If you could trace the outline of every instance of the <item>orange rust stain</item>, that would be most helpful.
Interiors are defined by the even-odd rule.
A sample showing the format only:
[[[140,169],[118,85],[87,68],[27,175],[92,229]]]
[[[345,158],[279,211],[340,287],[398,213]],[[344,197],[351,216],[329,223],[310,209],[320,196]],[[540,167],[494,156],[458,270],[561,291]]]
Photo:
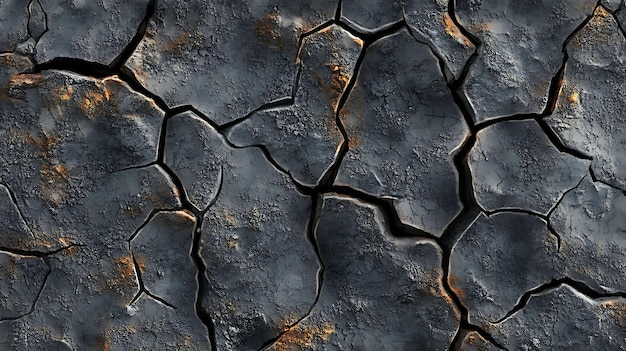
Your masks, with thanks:
[[[361,39],[357,37],[352,37],[352,40],[362,48],[364,45],[364,41]]]
[[[133,259],[130,255],[117,259],[113,262],[116,264],[119,271],[120,275],[123,280],[134,279],[135,271]]]
[[[39,74],[18,74],[11,77],[10,82],[11,84],[20,86],[23,85],[31,86],[40,84],[43,80],[43,77]]]
[[[602,302],[602,308],[610,314],[615,320],[617,325],[621,327],[626,327],[626,304],[622,302],[608,301]]]
[[[580,103],[580,99],[579,92],[577,91],[575,91],[567,97],[567,101],[572,105],[574,106],[578,106]]]
[[[177,211],[176,213],[179,218],[184,220],[188,220],[195,221],[195,217],[193,213],[190,211],[186,209],[182,209],[184,210]]]
[[[341,65],[336,63],[327,65],[331,72],[331,80],[330,85],[319,84],[324,88],[331,98],[333,110],[336,112],[338,102],[345,88],[348,84],[350,80],[350,75],[346,73],[344,69]]]
[[[53,165],[45,162],[40,170],[40,177],[39,186],[41,193],[43,199],[50,203],[58,206],[66,199],[66,191],[69,185],[69,172],[65,166],[59,164]]]
[[[468,337],[468,344],[471,345],[475,345],[476,341],[476,336],[472,334],[471,333]]]
[[[42,177],[41,181],[45,181],[45,183],[50,184],[55,184],[58,182],[65,180],[69,178],[69,172],[65,166],[58,164],[53,166],[45,163],[40,171]]]
[[[308,326],[299,324],[292,327],[285,326],[286,330],[273,346],[273,350],[278,351],[300,350],[307,349],[314,349],[317,343],[323,343],[327,342],[330,336],[335,332],[334,325],[330,323],[325,323],[319,326]]]
[[[60,244],[61,242],[62,247],[63,247],[67,248],[60,252],[64,255],[70,255],[74,254],[74,253],[77,248],[76,246],[72,246],[70,247],[71,244],[69,238],[59,237],[58,240]]]
[[[460,43],[467,47],[472,47],[473,45],[469,39],[465,37],[456,25],[450,15],[446,12],[443,17],[442,22],[446,33],[452,37]]]
[[[61,101],[68,101],[72,98],[74,91],[73,87],[70,85],[66,86],[68,87],[60,87],[56,89],[55,90],[55,95],[59,95],[58,96]]]
[[[103,93],[94,91],[89,91],[85,93],[85,94],[79,106],[80,106],[81,110],[89,115],[95,112],[100,112],[103,108],[103,103],[108,100],[110,96],[109,96],[108,92]]]
[[[131,287],[135,288],[136,278],[135,266],[131,255],[127,255],[113,260],[112,268],[104,278],[105,279],[99,281],[98,286],[99,290],[103,290],[106,288],[112,291],[116,290],[119,291],[123,291]],[[145,264],[141,261],[137,260],[139,268],[145,267]]]
[[[200,30],[194,32],[190,32],[186,31],[181,33],[163,45],[163,51],[167,53],[176,53],[180,54],[186,52],[195,43],[205,38],[203,34]]]
[[[135,334],[136,333],[136,329],[133,325],[129,325],[128,327],[127,325],[127,331],[132,334]]]
[[[329,81],[319,74],[317,74],[317,79],[318,85],[323,92],[329,97],[331,105],[332,111],[323,116],[324,123],[324,127],[327,136],[331,139],[342,139],[341,133],[337,126],[335,114],[337,110],[339,100],[345,88],[350,80],[350,76],[340,64],[336,62],[325,65],[328,69],[329,77]]]
[[[450,288],[456,296],[458,296],[461,300],[465,300],[467,297],[465,291],[460,288],[460,280],[457,276],[450,274],[448,278],[448,280]]]
[[[227,245],[226,245],[228,250],[237,250],[238,248],[238,239],[237,237],[233,237],[228,240]]]
[[[255,26],[255,32],[261,43],[271,48],[276,49],[282,47],[282,42],[279,30],[279,26],[280,20],[279,13],[274,12],[267,15],[257,22]]]

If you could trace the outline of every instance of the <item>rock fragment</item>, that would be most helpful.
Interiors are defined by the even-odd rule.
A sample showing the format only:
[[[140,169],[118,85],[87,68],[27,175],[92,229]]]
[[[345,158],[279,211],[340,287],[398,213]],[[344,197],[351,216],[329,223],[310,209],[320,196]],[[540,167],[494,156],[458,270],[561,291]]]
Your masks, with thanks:
[[[589,162],[558,151],[535,121],[504,121],[488,127],[477,133],[477,141],[469,154],[469,164],[477,200],[480,206],[489,211],[500,209],[524,209],[547,215],[564,193],[575,186],[587,174]]]
[[[462,26],[479,39],[483,44],[481,53],[471,70],[464,87],[468,99],[474,109],[476,122],[481,122],[497,117],[519,114],[542,113],[546,105],[551,81],[563,63],[562,47],[569,35],[591,15],[596,4],[595,0],[553,0],[538,2],[527,0],[523,1],[511,0],[488,0],[478,1],[464,0],[456,2],[456,13]]]
[[[258,148],[235,149],[229,146],[218,132],[207,123],[189,112],[171,118],[167,123],[178,131],[168,135],[165,148],[177,148],[177,144],[189,142],[197,147],[194,153],[176,152],[178,156],[165,159],[177,174],[187,174],[198,165],[203,165],[207,172],[198,176],[193,182],[186,181],[186,186],[195,191],[199,198],[214,193],[212,203],[204,215],[201,230],[200,254],[207,267],[208,290],[202,298],[203,307],[215,323],[217,349],[257,349],[269,340],[277,336],[283,326],[280,321],[303,316],[314,302],[318,264],[315,253],[307,239],[307,224],[310,213],[310,200],[297,192],[290,179],[271,166]],[[194,185],[205,181],[212,185],[218,174],[217,170],[222,170],[220,185],[203,189]]]
[[[49,272],[48,267],[42,258],[38,257],[17,255],[4,252],[0,252],[0,301],[3,301],[0,307],[0,321],[10,320],[19,318],[31,312],[45,281],[46,277]]]
[[[463,116],[455,103],[438,66],[437,61],[427,46],[416,41],[405,29],[371,45],[367,50],[355,85],[339,115],[348,135],[350,149],[343,160],[338,174],[337,183],[351,186],[378,196],[392,197],[402,221],[439,236],[461,208],[458,192],[458,181],[453,162],[453,154],[468,132]]]
[[[90,1],[39,0],[41,7],[46,15],[48,31],[38,39],[35,57],[38,63],[43,63],[58,57],[66,57],[108,64],[121,54],[136,33],[141,22],[146,15],[149,0],[112,0]]]
[[[430,0],[389,1],[385,0],[370,1],[346,0],[342,2],[342,17],[368,30],[374,30],[404,19],[420,39],[429,44],[439,52],[445,60],[454,77],[458,78],[467,61],[475,49],[474,45],[461,31],[456,25],[448,13],[448,1]]]
[[[622,63],[626,58],[626,40],[613,16],[599,6],[590,22],[568,43],[567,50],[569,57],[564,76],[564,84],[554,114],[547,118],[547,122],[558,134],[565,145],[593,157],[592,168],[597,178],[614,186],[626,189],[626,120],[624,116],[622,104],[626,89],[622,83],[626,77],[626,69]]]
[[[2,23],[2,29],[0,32],[0,53],[12,52],[16,45],[24,41],[28,38],[28,20],[29,16],[27,2],[22,0],[3,0],[0,4],[0,23]]]
[[[550,217],[550,223],[562,241],[560,255],[563,261],[568,267],[572,278],[583,281],[588,285],[597,290],[607,292],[626,291],[626,273],[623,268],[626,264],[623,253],[626,248],[626,239],[623,235],[626,231],[626,223],[623,218],[626,211],[626,197],[623,192],[600,183],[594,183],[587,177],[578,187],[565,195],[562,201]]]
[[[7,222],[6,228],[20,231],[29,227],[33,233],[23,245],[43,251],[49,268],[49,274],[32,313],[4,323],[0,329],[0,349],[39,349],[110,349],[117,341],[110,338],[132,337],[137,332],[132,323],[148,325],[146,319],[132,318],[139,307],[130,304],[139,289],[135,266],[127,241],[153,210],[174,210],[181,207],[178,192],[163,169],[154,164],[157,158],[159,137],[164,114],[152,101],[134,92],[124,83],[115,78],[95,79],[54,71],[45,71],[37,74],[19,73],[33,71],[30,61],[18,55],[0,55],[0,124],[4,126],[0,131],[3,143],[0,147],[0,182],[9,193],[12,206],[2,206],[3,211],[13,214],[20,208],[24,224]],[[160,312],[153,305],[151,317],[155,324],[166,320],[175,321],[181,326],[199,328],[201,334],[189,339],[181,338],[191,332],[152,325],[152,330],[142,329],[142,337],[153,335],[154,330],[164,331],[158,338],[165,340],[153,349],[203,347],[208,343],[206,331],[194,314],[176,315]],[[120,323],[129,327],[111,332]]]
[[[250,145],[261,144],[266,145],[273,158],[299,181],[309,185],[315,185],[328,167],[332,164],[343,137],[336,123],[336,112],[339,101],[353,75],[357,59],[363,44],[361,40],[353,36],[338,26],[334,25],[329,28],[306,37],[303,41],[299,58],[302,70],[293,105],[272,110],[258,112],[242,123],[235,126],[229,135],[229,139],[239,145]]]
[[[286,0],[277,0],[261,2],[217,2],[164,0],[157,3],[156,13],[150,21],[144,38],[127,64],[140,82],[171,106],[191,104],[212,120],[221,124],[240,118],[262,105],[278,99],[290,96],[297,71],[296,63],[299,35],[333,18],[337,1],[321,0],[302,2]]]
[[[509,350],[570,350],[577,349],[600,350],[614,350],[621,349],[626,341],[625,323],[624,314],[626,310],[626,301],[622,299],[613,299],[591,300],[565,284],[556,289],[537,296],[532,296],[526,307],[519,311],[503,322],[493,327],[492,335]]]
[[[456,292],[464,306],[468,307],[470,323],[482,326],[499,321],[513,308],[524,293],[545,283],[561,277],[562,271],[559,267],[557,257],[558,244],[556,236],[548,231],[546,222],[534,216],[522,213],[499,213],[489,217],[481,215],[463,235],[455,245],[451,254],[449,283]]]
[[[275,350],[312,349],[339,350],[352,349],[399,350],[413,349],[416,345],[431,350],[442,350],[448,347],[458,327],[458,316],[440,285],[442,275],[440,251],[431,243],[392,238],[379,210],[352,200],[329,196],[325,199],[316,232],[316,236],[325,270],[319,299],[311,314],[294,326],[288,327],[290,321],[286,321],[284,333],[270,349]]]
[[[145,289],[181,310],[185,309],[193,315],[196,289],[191,288],[196,284],[196,268],[190,254],[192,246],[195,217],[184,211],[175,211],[171,212],[159,212],[140,230],[130,243],[131,250],[138,266]],[[201,324],[200,320],[196,321]]]

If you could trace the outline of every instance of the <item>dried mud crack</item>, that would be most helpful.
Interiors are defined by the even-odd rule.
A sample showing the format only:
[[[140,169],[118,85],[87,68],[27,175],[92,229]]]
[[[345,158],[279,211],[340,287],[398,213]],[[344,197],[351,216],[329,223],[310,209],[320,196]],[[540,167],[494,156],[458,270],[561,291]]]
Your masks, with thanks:
[[[0,258],[0,349],[57,350],[415,350],[517,350],[626,349],[625,221],[626,205],[626,118],[624,114],[626,42],[624,2],[603,0],[551,1],[358,1],[354,0],[242,2],[155,0],[76,2],[33,0],[0,4]]]

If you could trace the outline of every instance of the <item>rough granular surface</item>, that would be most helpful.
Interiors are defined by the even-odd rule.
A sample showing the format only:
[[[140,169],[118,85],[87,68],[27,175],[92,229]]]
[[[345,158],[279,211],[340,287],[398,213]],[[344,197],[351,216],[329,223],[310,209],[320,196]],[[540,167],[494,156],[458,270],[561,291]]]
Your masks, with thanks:
[[[403,0],[221,1],[143,0],[0,0],[0,350],[237,350],[297,351],[302,350],[626,350],[626,44],[626,6],[623,1],[561,0]]]

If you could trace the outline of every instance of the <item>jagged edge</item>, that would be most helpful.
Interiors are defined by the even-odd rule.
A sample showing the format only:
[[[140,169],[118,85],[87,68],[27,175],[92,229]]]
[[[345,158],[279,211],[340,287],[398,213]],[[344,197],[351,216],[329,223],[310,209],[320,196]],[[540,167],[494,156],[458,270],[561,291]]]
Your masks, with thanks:
[[[579,281],[569,277],[562,277],[564,278],[554,279],[535,288],[528,291],[521,296],[515,306],[500,319],[491,324],[499,324],[506,321],[509,318],[526,307],[532,297],[544,295],[555,290],[562,286],[568,286],[576,291],[593,300],[596,300],[604,298],[626,298],[626,292],[604,293],[597,292],[582,281]]]
[[[307,239],[314,251],[318,262],[317,281],[316,294],[313,302],[306,313],[293,323],[287,326],[275,337],[262,344],[258,350],[260,351],[267,350],[277,343],[283,335],[291,330],[311,315],[320,298],[323,286],[325,270],[326,266],[322,258],[316,232],[323,206],[324,198],[322,194],[310,194],[311,202],[311,210],[309,219],[307,225]]]

